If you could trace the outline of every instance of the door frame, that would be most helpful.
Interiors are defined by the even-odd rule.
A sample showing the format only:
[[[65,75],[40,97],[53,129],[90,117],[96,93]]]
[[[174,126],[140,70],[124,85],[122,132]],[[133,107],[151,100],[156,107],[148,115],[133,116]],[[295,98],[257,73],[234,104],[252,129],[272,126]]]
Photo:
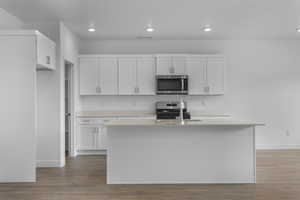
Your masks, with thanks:
[[[76,156],[75,151],[75,96],[74,73],[74,65],[73,63],[66,60],[64,62],[64,70],[66,70],[66,67],[69,67],[70,77],[69,85],[70,93],[69,97],[70,117],[70,127],[68,141],[69,146],[68,148],[69,156],[73,157]],[[65,113],[65,110],[64,111]]]

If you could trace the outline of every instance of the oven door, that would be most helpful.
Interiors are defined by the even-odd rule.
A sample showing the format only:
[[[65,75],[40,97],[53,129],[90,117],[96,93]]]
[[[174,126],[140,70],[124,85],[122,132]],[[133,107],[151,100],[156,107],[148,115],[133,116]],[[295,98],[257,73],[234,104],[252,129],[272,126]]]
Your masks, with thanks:
[[[157,94],[188,94],[188,87],[187,78],[179,76],[177,77],[170,77],[158,76],[157,79]]]

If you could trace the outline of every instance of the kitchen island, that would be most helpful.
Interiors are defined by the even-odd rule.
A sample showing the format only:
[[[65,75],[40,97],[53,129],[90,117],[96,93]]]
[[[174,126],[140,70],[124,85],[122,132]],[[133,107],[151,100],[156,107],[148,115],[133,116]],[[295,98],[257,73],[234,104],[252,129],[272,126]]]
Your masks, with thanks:
[[[255,127],[264,124],[260,123],[229,120],[187,120],[183,125],[175,120],[162,121],[150,120],[111,120],[104,123],[107,128],[108,145],[107,156],[107,184],[171,184],[194,183],[256,183],[256,162],[255,139]]]

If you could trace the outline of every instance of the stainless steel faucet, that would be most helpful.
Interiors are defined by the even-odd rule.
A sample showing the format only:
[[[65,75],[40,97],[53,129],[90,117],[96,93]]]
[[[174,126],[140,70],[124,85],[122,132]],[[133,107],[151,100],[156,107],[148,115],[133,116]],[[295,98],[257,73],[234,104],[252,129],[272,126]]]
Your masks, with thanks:
[[[181,124],[182,124],[183,126],[184,122],[183,110],[185,106],[184,102],[182,98],[180,98],[180,115],[179,119]]]

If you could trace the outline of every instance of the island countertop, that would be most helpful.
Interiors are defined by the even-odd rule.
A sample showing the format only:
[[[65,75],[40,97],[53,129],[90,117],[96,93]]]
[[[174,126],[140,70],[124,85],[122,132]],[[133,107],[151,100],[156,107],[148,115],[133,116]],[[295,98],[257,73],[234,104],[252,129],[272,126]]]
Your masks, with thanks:
[[[103,126],[104,125],[108,127],[119,126],[219,126],[223,125],[250,126],[264,126],[265,124],[260,122],[248,121],[239,120],[227,119],[213,119],[193,120],[184,120],[184,121],[183,125],[179,120],[161,120],[145,119],[147,120],[142,119],[140,119],[135,120],[108,120],[103,122]]]
[[[152,112],[131,111],[81,111],[76,113],[76,117],[79,118],[129,118],[135,118],[140,119],[138,118],[147,119],[154,119],[156,118],[156,114]],[[192,119],[216,119],[216,118],[220,119],[224,118],[228,118],[232,117],[228,114],[220,113],[213,113],[205,112],[193,111],[189,113],[191,113]]]

